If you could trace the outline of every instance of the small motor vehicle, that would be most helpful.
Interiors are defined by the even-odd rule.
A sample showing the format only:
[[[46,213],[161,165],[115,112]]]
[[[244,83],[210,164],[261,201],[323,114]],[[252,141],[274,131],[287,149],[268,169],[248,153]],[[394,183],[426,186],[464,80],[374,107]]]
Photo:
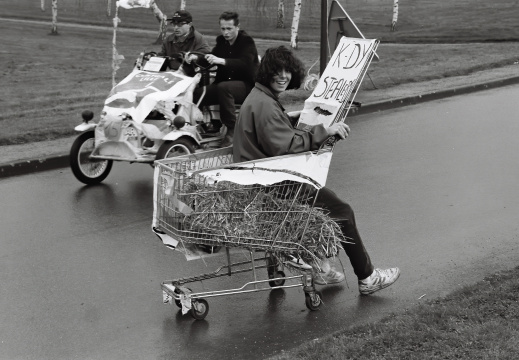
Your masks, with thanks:
[[[198,56],[198,60],[193,62],[194,76],[186,76],[182,70],[184,65],[177,70],[165,70],[167,58],[141,53],[135,64],[133,71],[113,88],[105,102],[98,122],[92,122],[94,115],[92,111],[87,110],[82,113],[83,122],[74,129],[80,133],[73,143],[70,152],[70,165],[73,173],[78,180],[89,185],[100,183],[109,175],[114,161],[124,161],[132,163],[148,163],[152,165],[155,160],[198,152],[219,147],[225,135],[226,129],[219,120],[219,106],[198,107],[203,97],[196,104],[193,103],[193,91],[198,86],[209,85],[215,68],[208,64],[201,53],[190,52]],[[183,60],[187,54],[178,54],[178,58]]]

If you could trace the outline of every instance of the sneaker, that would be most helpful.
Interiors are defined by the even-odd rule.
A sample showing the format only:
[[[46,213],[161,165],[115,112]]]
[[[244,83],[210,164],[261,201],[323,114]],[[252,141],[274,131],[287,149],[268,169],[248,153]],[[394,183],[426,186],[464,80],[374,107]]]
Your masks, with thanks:
[[[299,268],[304,270],[308,270],[312,269],[312,267],[300,258],[293,255],[288,255],[287,258],[288,258],[286,262],[285,263],[293,267]]]
[[[359,280],[359,291],[361,295],[368,295],[385,288],[391,285],[399,278],[400,274],[399,268],[392,268],[383,270],[379,269],[375,269],[373,273],[367,278],[363,280]]]
[[[324,285],[340,283],[340,282],[344,281],[345,277],[343,273],[336,270],[332,268],[331,268],[326,272],[321,272],[317,273],[314,277],[314,283],[318,285]]]

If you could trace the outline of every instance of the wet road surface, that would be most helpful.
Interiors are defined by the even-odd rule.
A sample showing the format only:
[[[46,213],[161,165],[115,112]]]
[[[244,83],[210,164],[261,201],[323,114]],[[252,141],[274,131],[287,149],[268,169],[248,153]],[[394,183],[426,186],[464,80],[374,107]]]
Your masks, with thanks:
[[[403,275],[395,285],[368,297],[359,297],[356,282],[344,252],[340,257],[346,271],[346,283],[322,288],[325,303],[319,311],[311,312],[305,307],[302,289],[288,289],[209,299],[210,312],[204,321],[195,321],[188,315],[182,316],[175,305],[162,305],[161,281],[212,271],[223,259],[189,262],[180,254],[165,247],[151,231],[152,201],[152,168],[147,165],[118,163],[103,185],[85,188],[65,169],[0,180],[0,359],[260,359],[339,329],[376,320],[393,311],[400,311],[426,300],[445,295],[461,285],[472,283],[495,271],[516,266],[519,255],[519,184],[518,86],[492,90],[350,119],[351,137],[336,147],[327,185],[354,206],[361,234],[374,263],[377,267],[400,266]],[[245,275],[206,282],[206,289],[235,287],[249,279]]]

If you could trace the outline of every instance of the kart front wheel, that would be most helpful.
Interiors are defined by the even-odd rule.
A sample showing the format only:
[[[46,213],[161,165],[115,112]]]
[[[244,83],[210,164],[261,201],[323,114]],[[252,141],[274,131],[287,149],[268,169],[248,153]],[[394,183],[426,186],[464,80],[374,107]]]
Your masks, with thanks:
[[[158,151],[156,156],[156,160],[157,160],[191,154],[195,152],[195,145],[194,141],[188,138],[180,138],[174,141],[167,141],[161,145]]]
[[[70,154],[70,167],[75,177],[80,181],[88,185],[92,185],[100,183],[107,177],[111,170],[113,164],[113,160],[100,160],[90,159],[90,155],[94,149],[95,146],[94,141],[95,136],[94,131],[87,131],[78,136],[71,147]]]

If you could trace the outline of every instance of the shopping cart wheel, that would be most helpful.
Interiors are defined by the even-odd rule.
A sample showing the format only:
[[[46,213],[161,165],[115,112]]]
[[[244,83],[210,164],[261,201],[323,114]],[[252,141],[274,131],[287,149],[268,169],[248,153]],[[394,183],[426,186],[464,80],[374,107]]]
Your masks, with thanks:
[[[176,299],[174,299],[174,301],[177,307],[182,308],[182,305],[180,300]],[[179,295],[181,294],[180,289],[179,291],[176,287],[174,291],[175,294],[179,294]]]
[[[196,299],[192,301],[192,307],[190,311],[191,315],[197,320],[203,320],[207,315],[209,310],[209,306],[207,301],[204,299]]]
[[[318,309],[322,303],[322,294],[320,291],[316,291],[312,294],[308,293],[305,293],[305,301],[307,308],[313,311],[318,310]]]
[[[273,280],[269,281],[269,285],[272,287],[275,287],[284,285],[285,281],[285,279],[275,279],[277,280]],[[272,274],[269,274],[269,278],[282,278],[286,277],[285,273],[283,271],[279,270]]]

